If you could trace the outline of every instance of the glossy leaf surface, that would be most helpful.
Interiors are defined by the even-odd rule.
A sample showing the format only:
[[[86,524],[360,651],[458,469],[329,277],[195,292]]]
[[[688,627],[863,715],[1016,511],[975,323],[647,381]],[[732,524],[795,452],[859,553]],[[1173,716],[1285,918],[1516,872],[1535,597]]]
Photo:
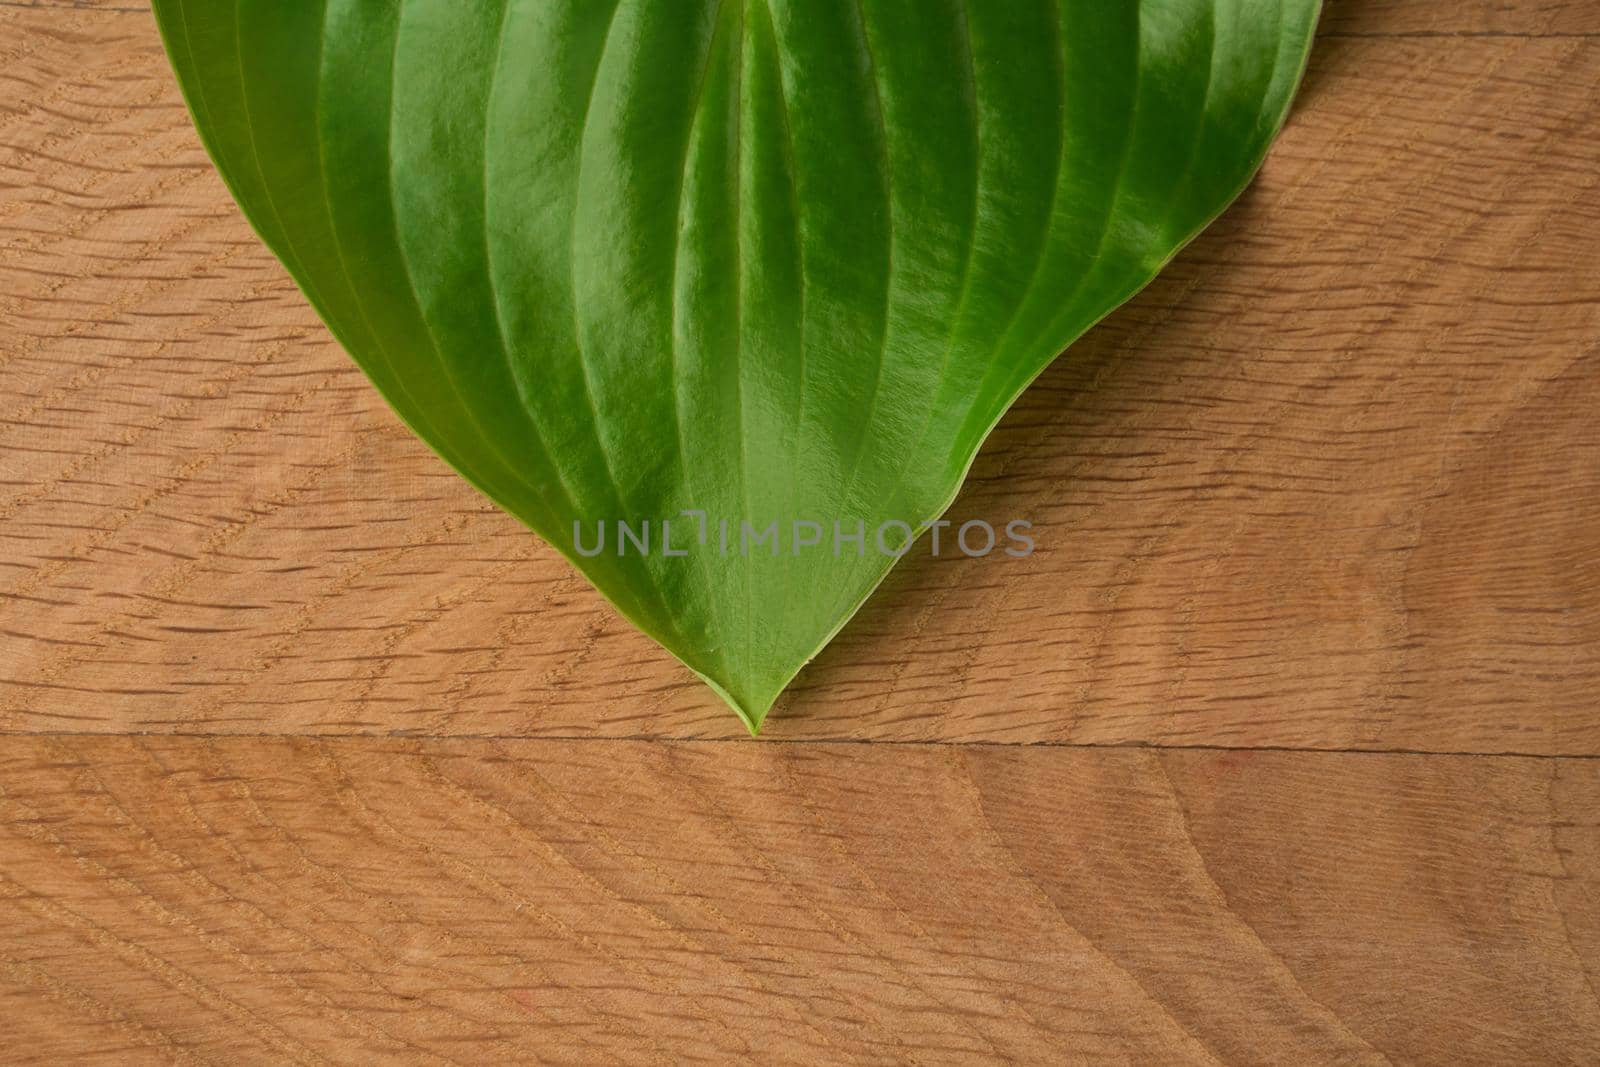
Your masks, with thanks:
[[[982,440],[1019,393],[1074,338],[1141,287],[1244,187],[1286,114],[1316,24],[1316,0],[155,0],[156,17],[203,140],[241,207],[349,352],[405,421],[466,478],[566,554],[624,614],[715,686],[754,730],[778,693],[852,614],[892,566],[908,530],[922,530],[950,504]]]

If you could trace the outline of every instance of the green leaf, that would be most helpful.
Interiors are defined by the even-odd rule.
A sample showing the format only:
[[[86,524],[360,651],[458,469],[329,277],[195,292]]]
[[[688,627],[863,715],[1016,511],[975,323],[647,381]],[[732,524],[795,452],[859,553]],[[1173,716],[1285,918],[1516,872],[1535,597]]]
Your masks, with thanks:
[[[921,532],[950,505],[982,441],[1018,394],[1067,344],[1139,289],[1246,185],[1287,112],[1316,24],[1318,0],[155,0],[161,31],[202,138],[238,203],[338,338],[406,423],[469,481],[567,555],[624,614],[709,682],[755,731],[778,693],[855,611],[890,569],[909,529]],[[617,537],[617,521],[650,535],[649,553]],[[777,552],[742,535],[777,525]]]

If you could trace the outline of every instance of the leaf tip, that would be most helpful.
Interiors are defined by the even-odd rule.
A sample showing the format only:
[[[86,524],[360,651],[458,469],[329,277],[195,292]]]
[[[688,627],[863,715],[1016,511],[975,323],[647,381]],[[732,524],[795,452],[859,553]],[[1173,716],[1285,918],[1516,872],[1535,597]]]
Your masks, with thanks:
[[[766,717],[782,688],[768,693],[754,693],[736,694],[733,688],[716,678],[696,670],[696,674],[735,712],[753,739],[758,737]]]

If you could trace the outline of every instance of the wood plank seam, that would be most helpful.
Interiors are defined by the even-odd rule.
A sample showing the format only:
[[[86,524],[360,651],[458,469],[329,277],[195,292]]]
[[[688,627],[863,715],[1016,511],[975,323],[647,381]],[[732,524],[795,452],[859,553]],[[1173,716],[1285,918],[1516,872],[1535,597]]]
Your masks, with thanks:
[[[168,737],[201,740],[295,740],[312,743],[346,740],[399,741],[438,745],[458,741],[529,744],[632,744],[649,743],[677,746],[725,745],[730,746],[820,746],[845,748],[879,746],[894,748],[1102,751],[1107,752],[1185,752],[1247,755],[1253,753],[1418,757],[1458,759],[1569,761],[1600,761],[1600,753],[1549,753],[1513,750],[1491,751],[1357,747],[1206,744],[1202,743],[1092,742],[1041,740],[860,738],[817,737],[679,737],[655,734],[549,734],[437,733],[393,731],[383,733],[293,732],[272,731],[238,732],[195,729],[151,730],[120,729],[115,731],[35,729],[31,730],[0,730],[0,737],[88,739],[110,737],[155,739]]]

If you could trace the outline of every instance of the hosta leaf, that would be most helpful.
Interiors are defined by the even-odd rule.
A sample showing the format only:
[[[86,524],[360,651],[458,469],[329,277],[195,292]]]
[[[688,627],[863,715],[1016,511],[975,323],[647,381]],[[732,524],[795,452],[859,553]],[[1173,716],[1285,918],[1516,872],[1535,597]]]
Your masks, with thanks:
[[[155,0],[161,31],[204,142],[241,207],[345,347],[406,422],[468,480],[566,554],[624,614],[712,684],[755,730],[776,696],[884,578],[909,529],[922,530],[950,504],[982,440],[1021,390],[1073,339],[1139,288],[1242,189],[1281,123],[1304,63],[1318,10],[1311,0]]]

